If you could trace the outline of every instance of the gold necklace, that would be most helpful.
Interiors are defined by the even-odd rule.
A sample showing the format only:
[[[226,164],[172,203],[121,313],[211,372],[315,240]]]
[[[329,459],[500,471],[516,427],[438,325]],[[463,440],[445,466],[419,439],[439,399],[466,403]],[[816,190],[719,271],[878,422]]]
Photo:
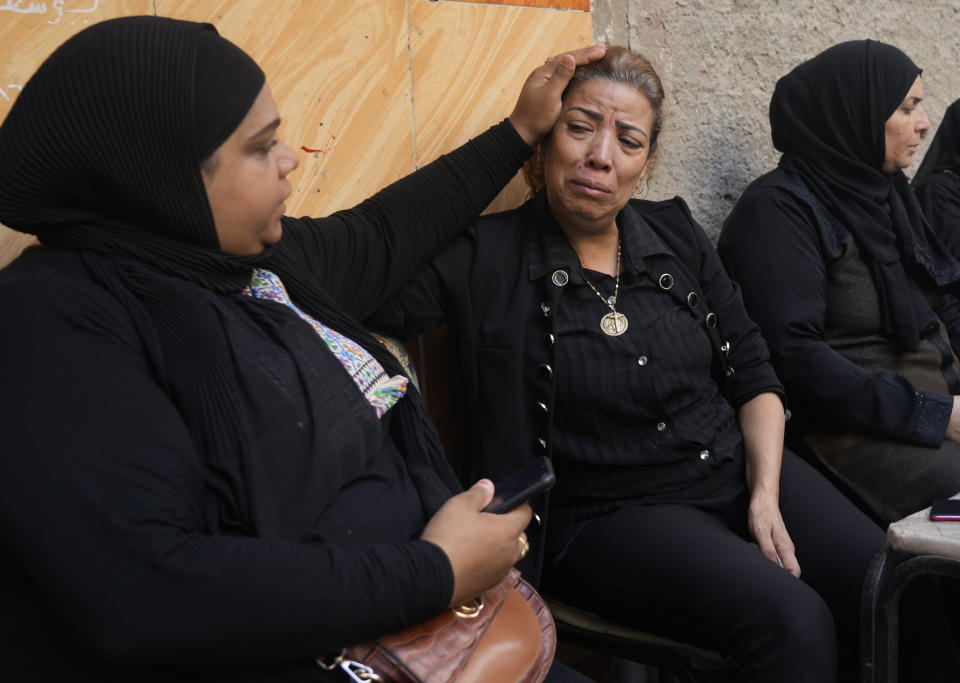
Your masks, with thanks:
[[[621,242],[618,238],[618,244],[616,270],[616,281],[614,294],[606,299],[598,290],[590,280],[585,277],[586,282],[602,301],[609,307],[611,312],[606,314],[601,318],[600,325],[600,329],[609,336],[618,336],[623,334],[627,329],[629,324],[626,316],[616,311],[615,307],[619,290],[621,255]]]

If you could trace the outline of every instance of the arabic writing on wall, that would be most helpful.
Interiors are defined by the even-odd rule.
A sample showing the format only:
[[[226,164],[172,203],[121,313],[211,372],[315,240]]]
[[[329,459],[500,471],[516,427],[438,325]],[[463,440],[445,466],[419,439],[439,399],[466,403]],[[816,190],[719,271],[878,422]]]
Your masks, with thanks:
[[[8,11],[20,14],[27,14],[48,15],[48,6],[46,2],[26,2],[26,0],[6,0],[5,4],[0,4],[0,11]],[[84,8],[65,8],[65,0],[52,0],[49,5],[49,9],[55,14],[54,18],[46,23],[53,24],[59,23],[65,13],[91,13],[97,10],[100,0],[83,0]]]

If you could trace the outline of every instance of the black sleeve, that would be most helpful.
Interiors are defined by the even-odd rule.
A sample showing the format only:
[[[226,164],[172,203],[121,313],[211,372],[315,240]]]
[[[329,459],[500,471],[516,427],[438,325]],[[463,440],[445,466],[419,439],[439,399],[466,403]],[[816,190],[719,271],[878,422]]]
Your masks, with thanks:
[[[942,171],[929,176],[916,187],[916,193],[925,215],[938,237],[956,259],[960,260],[960,177],[951,172]],[[947,329],[954,355],[960,356],[960,304],[954,294],[946,295],[935,311]]]
[[[844,428],[923,445],[938,446],[944,437],[952,403],[951,397],[917,388],[900,375],[884,370],[867,370],[847,360],[824,341],[826,263],[813,218],[790,193],[776,188],[749,189],[727,219],[717,247],[732,277],[741,284],[748,313],[757,321],[770,348],[774,364],[792,399],[800,399],[806,408]]]
[[[703,230],[690,215],[685,203],[680,201],[689,222],[699,261],[697,276],[709,310],[716,315],[722,340],[730,343],[728,361],[733,373],[729,379],[730,399],[733,406],[738,408],[761,393],[771,392],[777,394],[784,402],[784,390],[770,362],[769,352],[758,327],[747,314],[739,287],[729,278],[713,244]]]
[[[304,661],[429,618],[445,609],[453,589],[452,568],[441,549],[423,540],[355,546],[216,535],[204,531],[202,509],[212,494],[205,487],[201,457],[179,412],[146,365],[140,340],[124,310],[97,288],[66,280],[46,286],[26,281],[0,286],[0,316],[6,323],[0,339],[0,410],[3,438],[0,461],[0,540],[72,629],[94,651],[112,661],[215,667],[238,666],[255,663]]]
[[[391,185],[357,206],[322,219],[284,219],[284,236],[281,242],[282,249],[298,253],[322,284],[347,311],[360,320],[366,319],[389,298],[427,261],[455,236],[470,224],[517,172],[533,151],[516,132],[509,120],[505,120],[483,134],[418,171]]]
[[[942,171],[929,176],[916,187],[916,194],[925,215],[937,235],[954,257],[960,260],[960,177],[950,172]]]
[[[475,224],[427,264],[404,287],[364,322],[372,329],[402,339],[412,339],[424,332],[446,323],[464,322],[458,318],[469,314],[465,309],[459,311],[460,316],[451,316],[451,301],[465,302],[469,299],[469,277],[476,251],[477,232]]]

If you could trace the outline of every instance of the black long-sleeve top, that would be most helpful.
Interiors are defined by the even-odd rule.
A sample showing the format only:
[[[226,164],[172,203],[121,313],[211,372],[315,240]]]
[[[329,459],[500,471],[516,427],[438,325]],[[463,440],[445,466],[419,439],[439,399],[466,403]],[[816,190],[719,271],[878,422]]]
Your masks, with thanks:
[[[225,680],[265,680],[295,668],[320,676],[312,658],[428,618],[446,607],[453,589],[451,565],[439,547],[415,539],[426,518],[386,424],[380,426],[350,378],[312,330],[283,306],[263,300],[264,314],[285,319],[292,336],[283,342],[267,337],[234,298],[198,289],[198,296],[218,298],[235,352],[247,356],[243,378],[259,451],[287,466],[272,467],[277,487],[310,501],[310,483],[322,475],[324,453],[345,450],[368,463],[363,476],[345,486],[334,501],[313,501],[316,518],[303,538],[273,539],[210,534],[204,527],[202,512],[211,494],[203,488],[202,456],[177,407],[150,370],[146,352],[155,343],[130,318],[125,308],[90,276],[79,253],[37,247],[0,272],[0,435],[0,680],[29,680],[181,680],[172,674],[153,674],[157,667],[191,671],[190,680],[223,674]],[[507,121],[354,208],[322,219],[285,219],[281,248],[309,262],[321,284],[351,314],[361,318],[394,291],[489,202],[531,152]],[[329,399],[319,412],[326,423],[324,443],[309,443],[297,421],[308,414],[296,382],[321,382]],[[312,376],[284,380],[292,365],[285,358],[300,345],[316,361]]]
[[[749,314],[759,325],[770,348],[773,363],[785,385],[794,414],[806,422],[821,423],[920,445],[937,446],[942,443],[952,407],[952,391],[956,388],[950,340],[960,339],[960,308],[953,297],[932,297],[931,303],[948,335],[937,328],[921,330],[922,344],[917,354],[902,353],[880,331],[874,286],[855,251],[857,247],[850,234],[817,207],[794,191],[795,185],[780,168],[758,179],[745,191],[726,221],[717,248],[732,278],[739,282]],[[938,374],[936,390],[913,382],[895,370],[898,365],[929,366],[929,373]],[[862,348],[869,346],[879,362],[867,366],[850,359]],[[849,310],[842,314],[827,302],[831,287]],[[911,286],[921,286],[911,278]]]
[[[617,218],[623,237],[624,268],[616,310],[627,313],[630,327],[622,337],[607,337],[598,326],[608,309],[587,285],[578,257],[547,207],[543,193],[515,210],[484,217],[433,262],[380,317],[394,332],[411,334],[444,321],[451,325],[459,367],[467,433],[467,479],[481,473],[496,479],[542,453],[555,457],[559,476],[553,497],[577,502],[579,509],[564,518],[596,513],[629,499],[692,500],[715,493],[732,479],[743,479],[742,460],[731,466],[742,440],[734,411],[761,392],[783,393],[757,328],[744,311],[738,288],[728,278],[711,244],[680,199],[661,202],[630,201]],[[612,294],[614,280],[606,276],[595,283],[606,296]],[[718,330],[716,346],[710,337]],[[727,355],[719,349],[727,341]]]

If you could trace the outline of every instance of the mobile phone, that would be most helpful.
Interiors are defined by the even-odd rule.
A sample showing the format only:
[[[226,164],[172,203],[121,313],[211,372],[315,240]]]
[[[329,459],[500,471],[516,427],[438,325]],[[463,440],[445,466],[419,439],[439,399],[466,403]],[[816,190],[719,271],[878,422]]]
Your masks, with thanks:
[[[930,511],[929,519],[935,521],[960,521],[960,499],[938,499],[933,501]]]
[[[544,492],[555,484],[555,475],[550,459],[542,456],[535,461],[512,473],[499,482],[494,482],[495,490],[493,499],[482,511],[498,514],[506,513],[532,498]]]

